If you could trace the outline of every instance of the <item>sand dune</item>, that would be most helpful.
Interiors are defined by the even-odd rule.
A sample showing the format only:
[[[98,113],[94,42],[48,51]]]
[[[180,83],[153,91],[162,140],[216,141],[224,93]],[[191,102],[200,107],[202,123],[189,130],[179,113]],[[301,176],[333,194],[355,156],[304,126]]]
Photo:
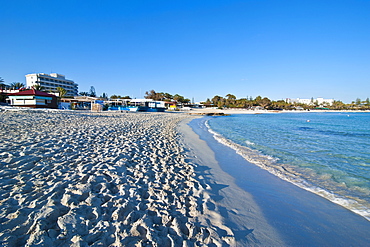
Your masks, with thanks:
[[[0,145],[0,189],[0,241],[3,246],[143,246],[221,246],[236,245],[233,233],[224,223],[214,201],[207,194],[208,184],[194,174],[194,164],[188,161],[184,151],[178,141],[178,133],[174,130],[179,121],[190,117],[185,114],[93,113],[82,113],[28,110],[29,111],[0,111],[0,130],[2,134]]]

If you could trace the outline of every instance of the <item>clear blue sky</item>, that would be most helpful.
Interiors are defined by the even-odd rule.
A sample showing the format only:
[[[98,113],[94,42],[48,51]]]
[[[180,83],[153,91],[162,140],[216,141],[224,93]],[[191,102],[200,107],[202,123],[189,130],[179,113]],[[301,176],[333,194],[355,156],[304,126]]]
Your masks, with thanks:
[[[235,94],[237,98],[262,95],[272,99],[324,97],[343,101],[348,103],[358,98],[364,100],[370,96],[370,1],[361,0],[293,0],[289,1],[269,0],[201,0],[145,0],[106,1],[58,0],[0,0],[0,76],[9,84],[16,81],[25,82],[24,74],[58,72],[79,84],[79,91],[89,91],[90,86],[94,86],[99,96],[103,93],[126,95],[142,99],[145,92],[153,89],[159,92],[177,93],[196,101],[202,101],[217,95]]]

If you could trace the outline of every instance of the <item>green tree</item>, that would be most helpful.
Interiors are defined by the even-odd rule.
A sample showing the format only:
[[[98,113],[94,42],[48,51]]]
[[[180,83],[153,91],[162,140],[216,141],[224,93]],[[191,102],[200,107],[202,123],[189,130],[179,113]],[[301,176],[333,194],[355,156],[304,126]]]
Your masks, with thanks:
[[[144,98],[149,99],[157,100],[157,92],[156,94],[155,90],[150,90],[149,92],[147,91],[146,90]]]
[[[177,102],[183,103],[184,99],[184,97],[178,94],[176,94],[173,96],[173,100],[175,100]]]
[[[334,101],[330,107],[331,109],[336,110],[342,110],[347,108],[346,105],[347,104],[345,104],[341,101]]]
[[[254,105],[261,106],[264,108],[269,108],[267,107],[271,104],[271,100],[266,97],[262,98],[261,96],[257,96],[254,101]]]
[[[0,90],[4,90],[7,89],[8,86],[6,84],[2,83],[0,83]]]
[[[120,96],[121,99],[131,99],[131,97],[129,96]]]
[[[220,101],[219,100],[217,104],[218,108],[224,108],[225,107],[225,103],[226,103],[224,98],[223,97]]]
[[[272,101],[268,107],[268,109],[275,110],[280,110],[284,109],[289,110],[293,109],[293,106],[289,104],[283,100],[280,100],[276,101]]]
[[[11,82],[10,88],[15,90],[19,90],[25,87],[25,84],[23,83],[17,82],[13,82],[12,84]]]
[[[265,107],[263,108],[267,108],[271,103],[271,100],[269,98],[265,97],[260,101],[260,106]]]
[[[2,80],[2,83],[0,80],[0,90],[5,90],[9,88],[9,86],[7,84],[3,83],[5,81]]]
[[[236,100],[236,96],[231,94],[227,94],[226,97],[226,101],[225,103],[227,107],[235,107]]]
[[[156,101],[160,101],[164,99],[165,98],[163,94],[164,93],[156,93],[155,90],[150,90],[148,93],[148,90],[145,94],[147,95],[143,97],[147,99],[152,99]]]
[[[60,99],[61,98],[64,97],[67,92],[64,88],[60,87],[57,87],[56,89],[59,94]]]
[[[170,101],[174,98],[173,97],[171,94],[167,93],[163,93],[164,99],[168,101]]]
[[[214,96],[211,100],[213,104],[213,105],[217,106],[219,102],[224,98],[222,97],[217,95],[215,96]]]
[[[80,92],[79,95],[84,96],[89,96],[89,93],[87,92]]]
[[[0,90],[4,90],[8,88],[8,85],[5,84],[3,79],[0,77]],[[5,94],[0,94],[0,102],[5,102],[6,96]]]
[[[4,80],[1,76],[0,79],[0,88],[1,90],[5,90],[7,87],[7,86],[4,82]]]
[[[253,106],[254,105],[259,106],[260,104],[259,103],[261,102],[262,98],[261,96],[257,96],[254,100]]]
[[[94,87],[92,85],[89,92],[89,96],[92,97],[96,97],[96,92]]]
[[[236,100],[236,96],[231,94],[227,94],[226,96],[228,100]]]
[[[99,97],[105,100],[108,100],[108,95],[107,94],[103,92],[103,94]]]
[[[207,100],[205,102],[201,102],[201,104],[205,105],[207,107],[211,106],[212,103],[208,97]]]
[[[190,101],[190,99],[186,98],[185,97],[178,94],[173,95],[168,93],[162,92],[158,93],[154,90],[149,90],[151,91],[146,91],[145,94],[144,98],[148,99],[152,99],[156,101],[176,101],[182,103],[189,103]],[[130,98],[127,96],[126,96],[126,97]]]
[[[45,89],[45,87],[44,87],[39,84],[36,84],[32,86],[33,89],[39,91],[44,91]]]
[[[242,98],[237,100],[236,101],[236,107],[241,108],[248,108],[252,106],[252,104],[250,100],[246,98]]]
[[[157,94],[157,100],[160,101],[164,101],[165,99],[164,93],[162,92],[158,93]]]

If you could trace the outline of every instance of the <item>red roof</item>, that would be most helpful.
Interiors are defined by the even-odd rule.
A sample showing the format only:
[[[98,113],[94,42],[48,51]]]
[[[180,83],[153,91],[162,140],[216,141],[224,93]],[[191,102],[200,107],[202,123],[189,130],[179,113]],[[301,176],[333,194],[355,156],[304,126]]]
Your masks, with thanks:
[[[22,95],[26,96],[30,95],[35,96],[54,97],[56,97],[55,95],[40,91],[32,89],[28,90],[27,90],[16,93],[8,94],[8,96],[18,96]]]

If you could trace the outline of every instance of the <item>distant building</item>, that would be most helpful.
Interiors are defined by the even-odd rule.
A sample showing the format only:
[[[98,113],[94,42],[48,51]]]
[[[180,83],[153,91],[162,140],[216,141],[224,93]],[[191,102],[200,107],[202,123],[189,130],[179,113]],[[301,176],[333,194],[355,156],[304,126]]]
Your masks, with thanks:
[[[57,92],[56,88],[59,87],[64,88],[67,92],[65,96],[74,96],[78,95],[78,84],[71,80],[65,79],[65,76],[60,74],[54,73],[49,74],[41,73],[36,73],[32,74],[28,74],[24,77],[26,77],[26,83],[27,87],[31,87],[36,85],[38,84],[44,87],[46,91],[53,92]]]
[[[298,103],[302,104],[311,105],[317,103],[319,105],[332,105],[334,103],[334,99],[325,99],[321,97],[319,97],[315,99],[299,99],[301,98],[293,99],[287,98],[286,101],[288,103],[293,103],[291,104]]]
[[[44,92],[31,89],[32,90],[27,90],[16,93],[8,94],[8,98],[10,105],[15,106],[21,107],[42,108],[52,108],[56,109],[58,105],[57,102],[57,98],[55,95],[46,93]]]
[[[59,107],[62,109],[82,110],[91,110],[91,106],[97,101],[100,99],[96,97],[84,96],[76,96],[73,98],[61,98],[60,100]]]

